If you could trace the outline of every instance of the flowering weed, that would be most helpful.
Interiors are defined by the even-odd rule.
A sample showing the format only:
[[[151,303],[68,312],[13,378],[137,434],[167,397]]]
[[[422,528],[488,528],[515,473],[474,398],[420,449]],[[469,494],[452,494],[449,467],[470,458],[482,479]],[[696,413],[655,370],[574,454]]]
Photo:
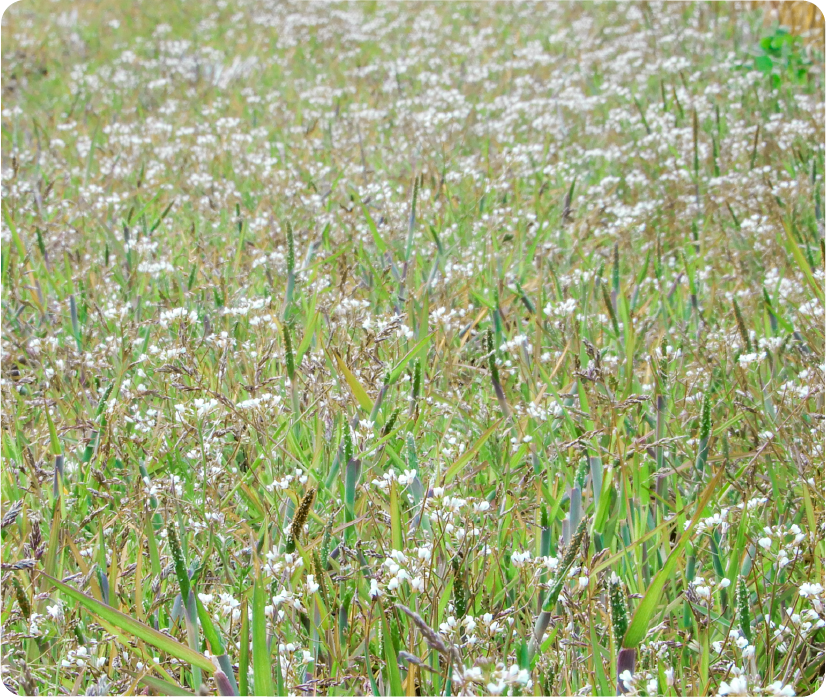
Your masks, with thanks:
[[[806,695],[820,687],[824,668],[824,436],[823,56],[797,33],[763,25],[763,10],[734,4],[328,3],[211,0],[182,4],[21,1],[2,16],[2,681],[16,694],[641,694]]]

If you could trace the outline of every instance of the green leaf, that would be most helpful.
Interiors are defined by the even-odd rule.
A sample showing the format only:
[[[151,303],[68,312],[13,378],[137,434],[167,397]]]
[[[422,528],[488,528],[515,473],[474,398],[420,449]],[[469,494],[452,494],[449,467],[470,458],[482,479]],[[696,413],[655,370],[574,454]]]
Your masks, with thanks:
[[[48,424],[51,448],[51,454],[56,456],[61,454],[62,451],[55,425],[47,407],[45,411]]]
[[[813,275],[808,262],[805,258],[787,222],[783,219],[782,222],[786,234],[788,246],[795,260],[810,286],[822,305],[826,302],[823,289],[819,286]]]
[[[208,658],[174,639],[86,595],[66,584],[44,573],[41,575],[62,592],[85,607],[88,611],[127,634],[138,638],[178,659],[186,662],[211,674],[215,671],[215,666]]]
[[[600,646],[596,631],[593,622],[590,627],[590,632],[591,648],[595,671],[597,679],[600,695],[611,695],[612,693],[604,668],[602,660],[602,649]]]
[[[215,655],[221,669],[225,674],[234,695],[238,695],[239,691],[235,680],[233,668],[228,656],[223,642],[218,632],[215,628],[207,611],[197,594],[193,593],[197,608],[198,616],[204,631],[205,637],[209,643],[211,653]]]
[[[266,696],[274,694],[270,664],[270,659],[266,637],[265,597],[260,576],[255,581],[253,589],[252,628],[252,642],[254,691],[256,695]]]
[[[360,201],[359,204],[365,216],[369,228],[379,252],[383,254],[387,251],[388,247],[379,234],[374,221],[366,205]]]
[[[756,69],[761,72],[766,73],[770,73],[773,67],[773,62],[771,58],[766,55],[756,57],[754,61]]]
[[[426,347],[433,335],[434,334],[430,334],[417,343],[397,364],[390,373],[387,380],[387,385],[392,385],[401,375],[403,370],[409,361],[414,358]]]
[[[355,376],[347,367],[343,360],[335,351],[333,354],[339,370],[343,375],[354,397],[359,404],[366,412],[370,413],[372,409],[373,403],[364,388]]]
[[[312,314],[310,319],[305,326],[304,335],[295,355],[295,364],[300,367],[303,357],[309,348],[312,340],[319,314],[317,311]],[[311,306],[315,306],[315,298],[314,296]]]
[[[239,693],[246,697],[249,693],[248,679],[249,661],[249,614],[247,610],[247,600],[245,598],[240,605],[241,614],[240,640],[239,671]]]
[[[195,597],[198,614],[199,619],[203,628],[205,637],[209,644],[211,653],[217,655],[225,653],[225,648],[221,639],[214,627],[208,613],[201,600],[196,595]]]
[[[694,528],[703,515],[705,507],[715,493],[715,489],[726,469],[721,467],[716,475],[712,478],[698,501],[695,513],[688,526],[672,550],[664,565],[652,580],[643,598],[633,616],[622,643],[623,648],[636,648],[645,638],[651,620],[656,613],[660,597],[666,582],[670,579],[685,546],[689,541]]]
[[[376,697],[381,697],[381,694],[378,689],[373,673],[369,651],[369,641],[364,641],[365,662],[373,696]]]
[[[194,697],[194,693],[180,686],[150,675],[147,675],[140,678],[140,683],[146,686],[159,695],[167,695],[173,697]]]
[[[500,423],[501,419],[495,422],[489,429],[482,434],[475,444],[448,468],[444,475],[443,484],[449,484],[455,477],[464,465],[472,459],[478,452]]]
[[[388,674],[388,681],[390,685],[390,695],[404,695],[396,652],[392,641],[390,629],[384,612],[380,611],[382,622],[382,626],[383,646]]]
[[[401,519],[399,498],[397,485],[394,480],[390,486],[390,501],[389,501],[391,520],[391,535],[393,548],[400,551],[404,549],[403,544]]]

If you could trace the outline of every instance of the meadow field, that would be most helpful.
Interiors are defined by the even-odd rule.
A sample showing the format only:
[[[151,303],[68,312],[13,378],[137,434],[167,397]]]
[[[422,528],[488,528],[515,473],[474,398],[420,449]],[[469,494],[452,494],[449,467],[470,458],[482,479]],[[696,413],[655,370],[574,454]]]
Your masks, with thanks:
[[[2,662],[2,685],[20,695],[696,695],[793,697],[815,693],[824,677],[824,62],[820,11],[801,2],[806,20],[787,27],[759,3],[313,3],[264,0],[21,0],[2,16]]]

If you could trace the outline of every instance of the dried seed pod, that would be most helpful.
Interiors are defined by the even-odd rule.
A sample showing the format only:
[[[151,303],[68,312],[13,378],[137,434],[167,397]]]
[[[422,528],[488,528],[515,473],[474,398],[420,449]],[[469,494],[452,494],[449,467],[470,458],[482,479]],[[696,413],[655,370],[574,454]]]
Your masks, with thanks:
[[[7,512],[3,515],[1,524],[0,525],[0,529],[4,529],[15,522],[18,515],[22,509],[23,501],[20,499],[13,503]]]
[[[486,340],[489,365],[489,368],[495,385],[500,383],[498,368],[496,364],[496,355],[493,337],[493,331],[489,328],[486,335]]]
[[[661,342],[660,352],[661,354],[659,362],[659,375],[661,384],[660,388],[662,393],[665,394],[668,382],[668,368],[667,345],[666,337],[664,335]]]
[[[752,352],[752,347],[749,334],[747,329],[737,301],[733,297],[732,303],[739,332],[743,341],[745,347],[748,352]]]
[[[316,581],[320,587],[319,589],[323,598],[326,602],[328,597],[327,586],[327,575],[324,569],[321,556],[318,549],[313,549],[312,555],[313,565],[313,570]]]
[[[289,321],[285,321],[282,326],[285,346],[285,352],[286,368],[288,376],[291,382],[294,382],[295,372],[295,363],[292,343],[291,330],[291,324]]]
[[[28,620],[31,615],[31,607],[24,590],[18,579],[13,575],[11,581],[15,591],[17,602],[24,617]]]
[[[295,549],[295,543],[299,538],[308,517],[314,501],[316,491],[315,488],[310,488],[304,495],[294,516],[290,527],[289,534],[286,545],[286,551],[291,554]]]
[[[601,283],[600,286],[602,291],[603,301],[605,305],[612,323],[615,332],[618,336],[620,333],[620,329],[618,320],[614,306],[609,293],[608,288],[605,283]]]
[[[445,656],[449,655],[447,647],[441,637],[424,621],[422,617],[408,607],[396,603],[395,607],[406,614],[413,622],[419,630],[423,637],[430,647]]]
[[[38,558],[38,551],[42,554],[43,541],[39,520],[33,520],[30,533],[29,543],[32,555]]]
[[[20,668],[21,677],[19,685],[22,689],[22,693],[26,695],[38,695],[38,687],[27,663],[21,660],[18,664]]]

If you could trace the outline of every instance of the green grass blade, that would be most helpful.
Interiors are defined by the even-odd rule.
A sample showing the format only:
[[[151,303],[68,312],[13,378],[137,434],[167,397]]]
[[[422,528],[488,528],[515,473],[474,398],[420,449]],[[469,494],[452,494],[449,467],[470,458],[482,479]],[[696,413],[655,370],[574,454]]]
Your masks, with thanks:
[[[698,500],[695,513],[688,526],[672,550],[664,565],[652,580],[632,618],[622,643],[624,648],[635,648],[640,645],[645,638],[650,623],[657,611],[660,597],[666,582],[670,579],[685,546],[689,541],[694,528],[704,513],[704,509],[714,494],[717,486],[724,473],[725,469],[721,468],[711,480]]]
[[[240,606],[241,614],[241,624],[239,636],[240,643],[239,660],[239,694],[245,697],[250,693],[248,681],[249,667],[249,614],[247,608],[247,601],[245,597]]]
[[[265,605],[265,596],[260,577],[255,580],[253,590],[252,623],[252,651],[254,686],[255,694],[261,696],[274,695],[269,651],[267,647]]]
[[[174,639],[86,595],[66,584],[46,574],[41,575],[63,593],[85,607],[88,611],[130,635],[134,636],[180,660],[184,661],[211,674],[215,669],[214,664],[206,657]]]
[[[470,448],[452,464],[444,474],[443,481],[445,485],[450,483],[456,476],[462,468],[466,464],[476,455],[493,432],[494,432],[501,422],[501,419],[495,422],[488,430],[484,432],[472,447]]]
[[[150,675],[147,675],[140,678],[140,683],[150,688],[155,693],[159,695],[167,695],[171,697],[194,697],[194,693],[180,686]]]
[[[335,351],[333,355],[335,359],[338,369],[344,377],[354,397],[360,406],[368,413],[372,412],[373,403],[364,388],[355,376],[346,365],[343,360]]]
[[[414,346],[395,366],[390,373],[387,379],[387,384],[392,385],[401,375],[405,367],[409,361],[419,355],[426,347],[433,335],[431,334],[425,337]]]

